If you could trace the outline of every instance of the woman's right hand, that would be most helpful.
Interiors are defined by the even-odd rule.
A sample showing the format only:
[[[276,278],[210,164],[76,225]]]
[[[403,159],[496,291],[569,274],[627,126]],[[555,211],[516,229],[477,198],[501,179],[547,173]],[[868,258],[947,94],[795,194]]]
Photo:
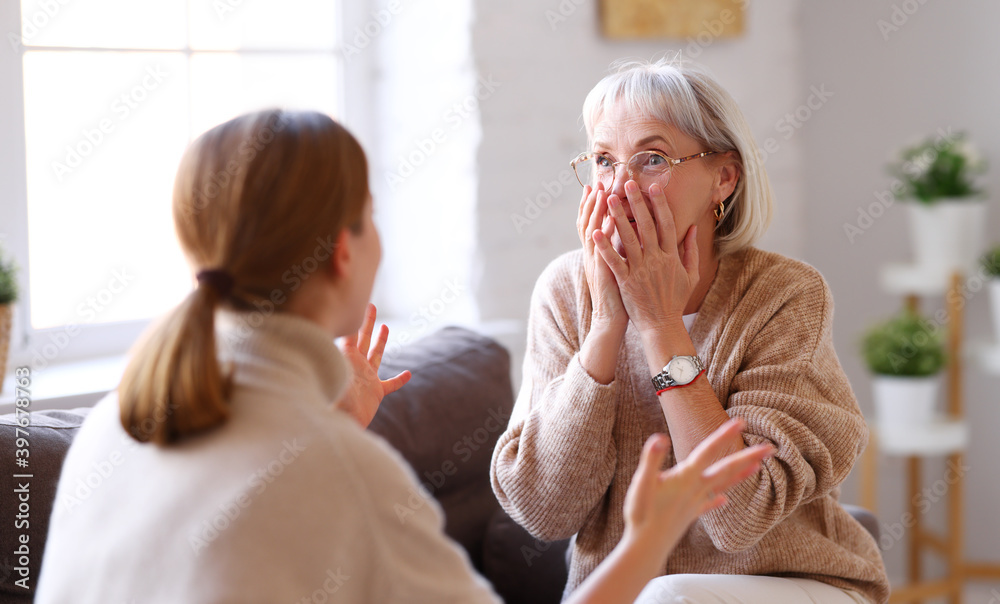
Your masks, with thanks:
[[[661,471],[668,447],[668,440],[663,434],[655,434],[647,440],[624,502],[625,534],[623,541],[631,541],[662,564],[693,521],[703,514],[726,504],[724,492],[758,471],[762,460],[774,454],[774,447],[768,443],[742,449],[713,463],[716,458],[738,438],[746,424],[739,418],[729,420],[698,445],[687,458],[668,470]]]
[[[629,320],[614,274],[595,247],[592,233],[601,229],[609,239],[614,233],[615,224],[610,218],[607,202],[608,195],[601,182],[594,188],[585,185],[578,213],[577,230],[583,247],[585,272],[592,303],[592,315],[591,328],[581,352],[581,364],[600,383],[610,383],[613,379],[617,357]]]
[[[596,250],[592,234],[597,230],[602,230],[609,237],[615,232],[615,223],[611,220],[607,202],[608,194],[604,189],[603,183],[599,183],[596,188],[585,187],[578,214],[577,226],[580,239],[583,246],[585,270],[593,306],[593,320],[592,327],[619,331],[623,334],[627,326],[628,318],[615,277],[607,264]]]
[[[362,323],[357,334],[348,336],[337,342],[345,358],[351,366],[353,375],[350,384],[339,401],[335,402],[335,407],[347,413],[356,419],[362,428],[367,428],[374,417],[384,396],[398,390],[410,380],[412,374],[407,370],[387,380],[381,380],[378,374],[389,331],[388,327],[383,324],[374,340],[372,338],[377,311],[375,306],[369,302]]]

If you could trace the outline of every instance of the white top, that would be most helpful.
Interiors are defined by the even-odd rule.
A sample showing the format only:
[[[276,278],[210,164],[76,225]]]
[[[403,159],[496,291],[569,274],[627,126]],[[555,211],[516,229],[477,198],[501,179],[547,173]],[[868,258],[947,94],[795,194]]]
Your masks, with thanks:
[[[695,312],[693,313],[687,314],[682,317],[686,329],[689,333],[692,326],[699,312]]]
[[[361,429],[351,417],[331,407],[345,389],[351,369],[326,332],[306,319],[280,313],[264,318],[261,325],[250,330],[237,314],[219,311],[220,356],[235,361],[235,384],[229,420],[218,428],[166,448],[130,440],[121,425],[115,392],[98,402],[72,444],[61,473],[36,599],[40,603],[223,603],[330,601],[343,603],[400,602],[500,602],[484,580],[476,576],[464,551],[445,536],[440,506],[423,492],[405,460],[380,438]]]

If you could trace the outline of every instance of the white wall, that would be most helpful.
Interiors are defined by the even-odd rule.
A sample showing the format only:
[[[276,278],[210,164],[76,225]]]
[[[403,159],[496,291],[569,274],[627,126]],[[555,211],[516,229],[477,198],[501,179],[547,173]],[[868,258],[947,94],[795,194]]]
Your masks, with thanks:
[[[995,26],[1000,18],[1000,4],[983,0],[964,2],[936,2],[932,0],[855,0],[847,2],[813,2],[803,3],[801,33],[805,81],[825,83],[836,95],[803,129],[804,223],[804,258],[818,267],[833,287],[836,303],[835,344],[865,414],[871,413],[870,380],[856,353],[858,336],[867,325],[898,310],[903,301],[880,291],[877,281],[880,264],[910,260],[906,207],[896,202],[851,244],[842,224],[859,222],[859,208],[867,208],[892,181],[883,169],[891,153],[902,144],[933,133],[940,127],[967,130],[993,164],[986,183],[994,201],[1000,192],[1000,83],[996,70],[1000,45]],[[967,456],[966,499],[967,553],[971,558],[1000,560],[1000,517],[997,513],[1000,491],[995,461],[1000,457],[1000,442],[994,434],[1000,423],[999,376],[986,374],[967,362],[965,407],[972,427],[972,444]],[[900,524],[904,503],[904,462],[897,458],[882,458],[879,517],[885,525]],[[966,309],[966,339],[988,337],[989,324],[986,293],[972,295]],[[904,577],[905,539],[884,554],[891,578]],[[1000,239],[1000,213],[992,200],[986,235],[991,242]],[[945,476],[939,459],[925,467],[925,487]],[[945,500],[932,497],[931,517],[938,522],[944,517]],[[923,301],[923,309],[933,311],[942,305],[941,298]],[[854,485],[849,485],[844,498],[853,498]],[[880,32],[879,21],[891,26]]]

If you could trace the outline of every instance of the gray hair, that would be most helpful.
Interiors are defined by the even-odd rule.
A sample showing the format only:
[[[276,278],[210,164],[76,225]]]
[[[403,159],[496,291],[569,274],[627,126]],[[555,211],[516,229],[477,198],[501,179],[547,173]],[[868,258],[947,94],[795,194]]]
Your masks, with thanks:
[[[773,216],[773,193],[752,133],[735,100],[703,68],[673,59],[664,58],[654,62],[633,61],[612,65],[613,72],[602,79],[590,92],[584,102],[583,117],[588,139],[592,139],[595,126],[606,106],[619,103],[644,115],[673,126],[686,135],[701,142],[708,150],[734,152],[741,167],[741,173],[734,191],[725,202],[725,212],[715,231],[716,254],[722,256],[750,246],[764,234]]]

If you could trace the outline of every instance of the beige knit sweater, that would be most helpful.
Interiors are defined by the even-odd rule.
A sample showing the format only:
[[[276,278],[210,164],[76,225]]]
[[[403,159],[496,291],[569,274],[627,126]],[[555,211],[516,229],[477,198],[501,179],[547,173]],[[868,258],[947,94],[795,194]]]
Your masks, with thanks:
[[[690,329],[691,338],[706,367],[708,381],[729,415],[746,420],[745,444],[771,442],[778,452],[763,464],[763,471],[728,492],[729,504],[697,520],[670,556],[662,573],[715,573],[803,577],[858,591],[877,603],[888,601],[888,581],[876,542],[838,503],[839,487],[867,443],[867,427],[832,344],[833,299],[821,274],[808,264],[751,247],[720,259],[718,271]],[[592,309],[580,250],[557,258],[541,275],[532,297],[523,383],[510,424],[495,448],[491,470],[492,485],[505,511],[539,539],[552,541],[577,535],[565,596],[574,590],[612,550],[623,533],[623,501],[647,437],[669,431],[654,390],[637,330],[630,323],[612,384],[597,384],[581,366],[578,353],[589,329]]]

